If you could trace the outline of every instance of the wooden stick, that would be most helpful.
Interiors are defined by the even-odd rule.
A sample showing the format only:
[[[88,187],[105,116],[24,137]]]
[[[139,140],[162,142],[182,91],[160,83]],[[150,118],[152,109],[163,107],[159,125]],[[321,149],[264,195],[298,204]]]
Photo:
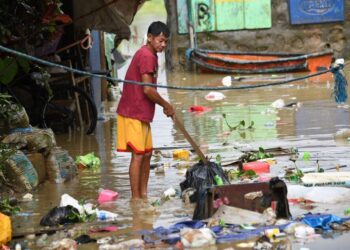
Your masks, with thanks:
[[[206,166],[208,164],[208,160],[207,159],[204,155],[203,153],[198,146],[194,141],[177,117],[174,115],[172,118],[176,126],[184,135],[186,139],[191,145],[197,154]]]

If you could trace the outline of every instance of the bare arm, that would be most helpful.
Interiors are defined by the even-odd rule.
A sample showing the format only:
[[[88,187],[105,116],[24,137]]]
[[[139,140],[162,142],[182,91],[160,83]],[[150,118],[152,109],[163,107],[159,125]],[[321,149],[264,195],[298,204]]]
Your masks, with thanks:
[[[174,113],[174,109],[171,104],[161,97],[155,88],[150,86],[144,86],[143,89],[145,95],[153,102],[163,107],[163,111],[165,115],[169,116],[173,116],[175,112]],[[152,83],[153,78],[152,75],[148,74],[144,74],[143,76],[142,74],[142,82],[147,83]]]

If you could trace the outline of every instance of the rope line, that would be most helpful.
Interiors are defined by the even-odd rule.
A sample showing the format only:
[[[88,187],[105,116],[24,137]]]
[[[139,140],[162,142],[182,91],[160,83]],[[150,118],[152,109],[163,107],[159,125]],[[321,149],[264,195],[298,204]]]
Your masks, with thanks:
[[[275,86],[290,83],[296,81],[298,81],[317,76],[330,72],[331,72],[332,69],[321,71],[316,73],[296,78],[294,78],[283,81],[271,83],[239,86],[226,86],[210,87],[178,86],[172,85],[156,84],[157,88],[163,88],[179,90],[188,90],[209,91],[214,90],[218,91],[229,90],[236,90],[245,89],[258,88],[270,86]],[[128,84],[132,84],[144,86],[150,86],[154,87],[155,85],[150,83],[146,83],[128,80],[124,80],[116,78],[98,74],[94,74],[89,72],[76,69],[59,64],[54,63],[32,56],[0,45],[0,50],[8,53],[34,61],[41,64],[53,67],[57,67],[80,75],[85,75],[87,76],[106,79],[111,81],[127,83]]]

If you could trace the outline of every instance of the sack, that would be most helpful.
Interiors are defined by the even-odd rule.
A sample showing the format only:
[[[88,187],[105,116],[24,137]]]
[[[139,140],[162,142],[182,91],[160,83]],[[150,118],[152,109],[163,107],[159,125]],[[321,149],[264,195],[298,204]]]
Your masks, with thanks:
[[[6,178],[16,191],[20,192],[24,191],[28,191],[32,189],[38,185],[38,175],[35,169],[30,161],[23,152],[17,151],[14,155],[10,156],[10,158],[6,161],[4,170],[4,174]]]
[[[69,155],[67,151],[62,149],[58,147],[52,149],[46,159],[46,163],[48,179],[53,182],[56,183],[62,183],[75,177],[77,173],[77,169],[74,161],[72,157],[70,156]]]
[[[28,159],[29,159],[36,171],[38,175],[38,182],[39,184],[45,182],[47,176],[46,172],[45,159],[42,153],[27,153],[26,155]]]

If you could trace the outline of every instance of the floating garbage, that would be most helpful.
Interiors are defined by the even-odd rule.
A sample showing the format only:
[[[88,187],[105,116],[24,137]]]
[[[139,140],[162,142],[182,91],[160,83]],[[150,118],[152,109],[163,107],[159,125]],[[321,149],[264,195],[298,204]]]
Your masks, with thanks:
[[[222,83],[223,85],[228,87],[232,85],[232,76],[226,76],[222,79]]]
[[[274,108],[281,108],[285,107],[285,103],[283,99],[279,99],[275,100],[273,103],[272,102],[270,106]]]
[[[269,173],[270,171],[270,164],[266,162],[258,161],[254,161],[252,162],[244,163],[243,166],[243,170],[245,171],[252,170],[257,174],[265,173]]]
[[[189,150],[181,149],[177,149],[173,151],[173,158],[176,160],[183,160],[188,161],[190,158],[190,152]]]
[[[64,239],[52,242],[49,248],[49,249],[54,250],[74,250],[78,249],[78,245],[76,241],[73,240],[68,238],[64,238]]]
[[[101,189],[99,193],[98,202],[100,204],[105,203],[103,202],[113,201],[117,199],[118,195],[118,193],[114,191],[107,189]]]
[[[100,159],[94,155],[93,151],[92,153],[89,153],[83,156],[77,156],[75,162],[79,169],[92,168],[90,169],[97,170],[100,166]]]
[[[115,250],[134,249],[144,249],[144,241],[140,239],[133,239],[131,240],[130,240],[115,244],[104,244],[99,246],[99,250]]]
[[[185,248],[189,248],[202,247],[213,245],[216,243],[215,237],[216,237],[214,233],[208,228],[193,229],[189,228],[182,228],[180,232],[181,238],[181,242]]]
[[[206,100],[211,101],[217,101],[222,100],[227,97],[223,94],[224,93],[212,91],[208,93],[205,97]]]
[[[319,173],[310,173],[304,174],[304,175],[301,179],[304,185],[307,186],[339,186],[350,187],[350,172],[323,172]]]
[[[310,200],[314,202],[334,204],[341,202],[348,201],[350,196],[350,190],[349,188],[339,187],[321,187],[317,186],[313,187],[307,187],[300,185],[288,185],[288,199],[295,199],[302,198],[306,200]]]
[[[69,206],[59,207],[55,207],[53,208],[41,219],[40,224],[42,226],[54,226],[63,225],[69,223],[74,223],[79,222],[79,218],[74,215],[79,214],[78,210],[72,206],[68,205]]]
[[[190,112],[196,112],[198,113],[210,111],[213,109],[208,107],[202,106],[198,106],[198,105],[196,106],[191,106],[189,109]]]

